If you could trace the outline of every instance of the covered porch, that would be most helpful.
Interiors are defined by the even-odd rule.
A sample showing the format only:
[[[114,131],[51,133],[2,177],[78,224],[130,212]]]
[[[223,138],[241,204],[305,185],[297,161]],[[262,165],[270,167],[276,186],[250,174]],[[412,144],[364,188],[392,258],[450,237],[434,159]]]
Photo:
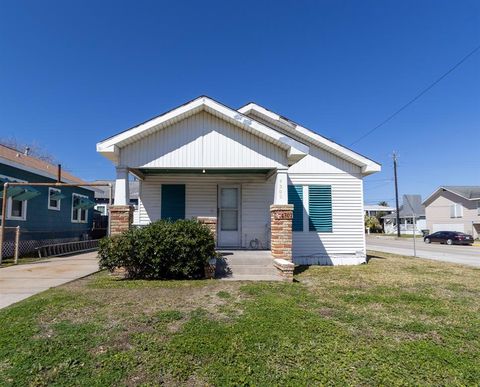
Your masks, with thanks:
[[[116,220],[133,222],[131,215],[115,216],[119,208],[124,208],[124,212],[132,211],[128,205],[129,189],[128,181],[130,173],[139,178],[140,182],[137,225],[145,225],[160,219],[197,219],[212,229],[218,249],[271,250],[272,257],[292,260],[292,206],[288,204],[287,168],[212,168],[208,169],[168,168],[136,168],[116,167],[117,176],[115,187],[115,206],[112,218],[112,231],[122,231],[124,227],[116,228]]]

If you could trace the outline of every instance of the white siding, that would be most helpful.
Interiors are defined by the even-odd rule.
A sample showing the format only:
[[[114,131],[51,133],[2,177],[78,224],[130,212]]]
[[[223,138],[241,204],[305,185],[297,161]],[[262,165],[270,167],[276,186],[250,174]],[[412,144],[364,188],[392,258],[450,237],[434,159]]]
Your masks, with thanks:
[[[126,166],[134,168],[272,168],[287,164],[287,156],[285,151],[273,144],[206,112],[201,112],[168,127],[158,131],[120,150],[120,164]]]
[[[340,174],[316,173],[318,174],[289,174],[289,184],[300,185],[332,185],[332,219],[333,231],[329,233],[310,232],[306,226],[303,232],[293,232],[293,254],[295,262],[300,264],[333,263],[335,256],[339,261],[354,257],[358,253],[365,254],[365,241],[363,207],[363,182],[360,177],[344,173]],[[308,204],[305,200],[305,211],[308,212]]]
[[[217,216],[217,189],[219,184],[237,184],[241,185],[242,206],[241,210],[242,246],[249,247],[250,241],[257,238],[264,248],[269,248],[270,229],[269,231],[270,217],[269,207],[273,203],[274,179],[266,181],[263,175],[192,175],[180,174],[178,175],[149,175],[141,184],[139,202],[139,214],[140,224],[146,224],[161,218],[161,184],[186,184],[186,218],[191,218],[199,216]]]
[[[332,215],[333,233],[318,233],[308,231],[308,217],[304,222],[304,232],[293,232],[293,252],[294,262],[298,264],[357,264],[365,262],[365,253],[366,255],[363,206],[363,181],[360,167],[325,150],[312,144],[307,144],[310,148],[310,153],[301,160],[289,168],[289,184],[304,185],[324,184],[332,186]],[[252,115],[253,118],[279,130],[283,131],[281,127],[274,125],[263,120],[256,115]],[[300,142],[306,143],[302,138],[288,132],[289,136]],[[303,196],[308,197],[306,189]],[[308,202],[304,214],[308,209]]]
[[[290,167],[289,172],[290,174],[295,173],[328,173],[361,174],[361,168],[341,158],[315,146],[311,145],[310,148],[310,153],[297,163]]]

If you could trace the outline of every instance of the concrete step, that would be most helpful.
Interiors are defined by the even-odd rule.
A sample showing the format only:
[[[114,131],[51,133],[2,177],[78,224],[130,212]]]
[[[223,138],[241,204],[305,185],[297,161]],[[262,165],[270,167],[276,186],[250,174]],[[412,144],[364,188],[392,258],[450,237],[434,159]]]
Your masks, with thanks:
[[[271,265],[267,266],[253,265],[229,265],[228,267],[234,275],[238,274],[241,275],[245,274],[254,275],[277,275],[277,269]]]
[[[228,277],[220,278],[221,280],[228,281],[280,281],[283,279],[278,275],[255,275],[247,274],[234,274]]]
[[[230,265],[249,265],[268,266],[273,264],[273,258],[268,258],[260,257],[262,258],[246,257],[234,257],[232,258],[226,258],[225,261],[226,262]]]

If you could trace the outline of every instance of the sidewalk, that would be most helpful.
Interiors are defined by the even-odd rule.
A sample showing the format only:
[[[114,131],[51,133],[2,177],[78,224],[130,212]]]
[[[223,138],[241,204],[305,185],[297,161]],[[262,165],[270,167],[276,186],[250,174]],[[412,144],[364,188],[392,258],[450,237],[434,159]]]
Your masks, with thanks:
[[[22,300],[53,287],[78,279],[98,271],[98,261],[96,252],[90,252],[66,257],[56,258],[52,258],[29,264],[18,265],[0,268],[0,309]]]

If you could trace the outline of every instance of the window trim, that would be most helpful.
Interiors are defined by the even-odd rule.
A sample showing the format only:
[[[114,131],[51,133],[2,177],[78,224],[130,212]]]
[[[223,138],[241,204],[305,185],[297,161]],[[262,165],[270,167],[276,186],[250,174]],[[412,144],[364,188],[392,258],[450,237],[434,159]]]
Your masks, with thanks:
[[[22,203],[22,216],[20,217],[14,216],[11,214],[13,202],[13,198],[8,196],[6,206],[6,214],[5,219],[7,220],[22,221],[26,221],[27,219],[27,206],[28,202],[27,200],[21,201]],[[9,179],[15,182],[23,183],[27,183],[25,182],[27,181],[16,178],[10,177],[12,176],[2,175],[0,173],[0,177]]]
[[[450,218],[452,219],[463,218],[463,205],[460,203],[453,203],[452,205],[451,203],[450,210],[451,211]],[[453,216],[452,214],[453,212]]]
[[[88,223],[88,209],[84,209],[86,213],[85,220],[81,220],[81,213],[82,209],[78,209],[74,210],[74,202],[75,196],[84,198],[88,199],[88,196],[76,193],[72,193],[71,212],[71,223],[81,223],[83,224]],[[78,220],[73,218],[74,211],[77,211],[78,216]]]
[[[61,199],[57,199],[56,201],[58,205],[57,207],[52,207],[50,204],[51,199],[50,198],[52,192],[57,193],[61,193],[61,190],[56,188],[50,187],[48,188],[48,192],[47,205],[49,210],[53,210],[60,211],[61,209]]]

